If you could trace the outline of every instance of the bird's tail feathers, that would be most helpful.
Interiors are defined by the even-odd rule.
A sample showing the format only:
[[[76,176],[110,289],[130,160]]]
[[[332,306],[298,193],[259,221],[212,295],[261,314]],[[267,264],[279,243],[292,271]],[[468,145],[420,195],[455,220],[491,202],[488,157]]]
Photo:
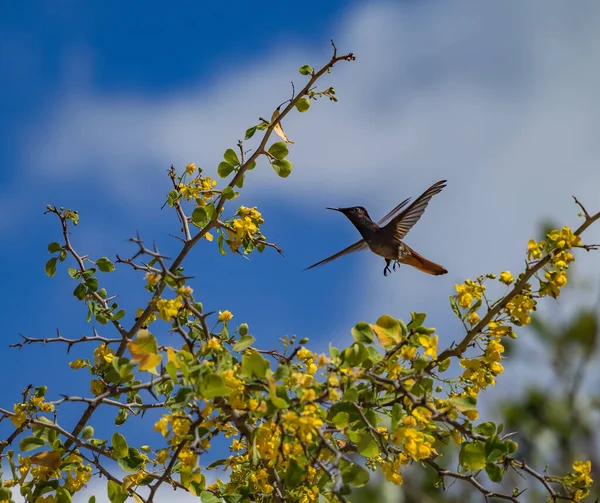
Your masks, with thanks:
[[[445,268],[440,265],[426,259],[411,249],[409,249],[409,253],[403,258],[402,262],[416,268],[417,269],[428,274],[435,275],[442,275],[448,272]]]

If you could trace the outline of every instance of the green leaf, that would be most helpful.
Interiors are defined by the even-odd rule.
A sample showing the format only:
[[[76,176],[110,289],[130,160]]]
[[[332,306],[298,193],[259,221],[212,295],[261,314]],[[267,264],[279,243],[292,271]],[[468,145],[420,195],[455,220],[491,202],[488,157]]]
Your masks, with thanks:
[[[496,435],[492,435],[485,443],[487,457],[487,461],[493,462],[496,461],[508,453],[508,446]]]
[[[288,156],[289,152],[286,142],[276,142],[271,145],[268,151],[273,157],[280,160],[284,159]]]
[[[311,103],[309,98],[305,97],[300,98],[295,104],[295,108],[296,107],[298,111],[302,113],[307,111],[310,107]]]
[[[239,188],[243,188],[244,181],[245,179],[245,175],[243,174],[236,180],[235,185],[235,186]]]
[[[442,361],[437,363],[436,367],[439,372],[444,372],[448,369],[451,362],[450,358],[447,358]]]
[[[50,253],[54,253],[59,251],[62,250],[62,247],[59,243],[55,242],[50,242],[48,246],[48,250]]]
[[[257,129],[257,126],[252,126],[246,130],[245,136],[245,140],[247,140],[253,137]]]
[[[476,426],[473,430],[475,432],[485,436],[489,437],[495,434],[496,432],[496,426],[494,422],[488,421],[489,422],[484,422]]]
[[[253,170],[256,166],[256,159],[249,164],[247,165],[246,170],[248,171]]]
[[[101,272],[111,272],[115,270],[115,267],[111,261],[106,257],[100,257],[96,262],[96,264]]]
[[[89,439],[93,437],[94,433],[94,428],[90,425],[86,425],[81,432],[81,437],[84,439]]]
[[[95,277],[91,277],[85,281],[85,283],[89,290],[93,292],[97,291],[98,287],[98,279]]]
[[[45,270],[46,274],[50,277],[52,277],[55,275],[56,271],[57,257],[53,257],[46,262],[45,266]]]
[[[449,298],[452,310],[456,316],[460,319],[462,319],[462,316],[459,309],[456,298],[454,295],[450,295]]]
[[[226,162],[233,166],[236,166],[240,164],[240,162],[236,153],[233,149],[227,149],[224,154],[224,158]]]
[[[119,426],[125,423],[125,422],[129,416],[129,412],[125,409],[124,408],[120,408],[115,419],[115,425]]]
[[[412,312],[410,313],[411,317],[411,320],[407,326],[408,329],[415,329],[420,326],[422,326],[422,325],[426,318],[426,314],[424,313],[420,313]]]
[[[286,159],[278,160],[278,159],[270,163],[276,172],[280,177],[284,178],[288,177],[292,170],[293,166],[291,162]]]
[[[173,189],[168,193],[167,198],[167,203],[169,207],[173,207],[176,201],[178,200],[180,196],[177,190]]]
[[[73,295],[80,300],[84,299],[87,293],[87,289],[84,283],[80,283],[74,290]]]
[[[299,68],[299,73],[303,75],[311,75],[313,74],[313,70],[311,66],[309,65],[303,65],[303,66]]]
[[[377,456],[380,452],[380,449],[377,443],[371,434],[368,432],[363,436],[358,444],[357,448],[360,454],[368,458]]]
[[[278,409],[286,409],[289,407],[289,403],[283,398],[276,395],[277,394],[272,392],[269,394],[269,398],[272,404]]]
[[[80,276],[80,272],[75,269],[71,267],[68,268],[68,273],[71,278],[76,279]]]
[[[402,418],[404,414],[404,410],[402,406],[398,403],[395,403],[392,408],[391,423],[391,431],[395,431]]]
[[[298,463],[295,458],[290,458],[290,462],[289,462],[285,477],[285,483],[286,487],[293,488],[297,487],[301,484],[305,477],[306,471],[306,467]]]
[[[342,468],[341,472],[343,481],[356,487],[360,487],[363,486],[369,482],[370,476],[369,471],[357,464],[348,464]]]
[[[208,216],[206,211],[204,207],[198,206],[193,210],[192,215],[192,224],[200,228],[206,224],[208,220]]]
[[[255,376],[260,379],[265,378],[267,371],[270,367],[269,362],[262,357],[256,350],[252,349],[246,351],[242,357],[242,370],[244,375],[251,378],[251,377]]]
[[[224,188],[222,192],[222,196],[226,199],[230,200],[235,198],[236,197],[234,191],[232,187],[228,186]]]
[[[234,166],[224,161],[219,163],[217,170],[218,175],[222,178],[226,178],[233,171],[234,167]]]
[[[36,437],[27,437],[20,440],[19,447],[22,452],[28,452],[36,449],[42,446],[46,443],[43,439]]]
[[[461,466],[467,470],[474,471],[480,470],[486,466],[486,455],[484,442],[478,441],[474,441],[470,443],[463,443],[459,455],[459,462]]]
[[[241,352],[249,347],[254,343],[256,339],[251,335],[243,335],[233,347],[233,350],[237,352]]]
[[[487,463],[485,467],[486,472],[491,481],[497,483],[501,482],[504,473],[502,467],[499,466],[493,463]]]
[[[356,342],[364,343],[368,344],[374,342],[374,335],[370,325],[364,322],[360,322],[351,329],[352,336]]]
[[[72,499],[71,495],[69,491],[63,487],[60,486],[56,488],[56,492],[55,499],[56,503],[71,503]]]
[[[121,485],[110,479],[107,484],[107,489],[108,497],[111,503],[124,503],[128,497],[128,491],[122,489]]]
[[[375,325],[371,325],[372,330],[374,331],[380,343],[384,346],[392,346],[400,342],[402,338],[402,329],[397,320],[387,315],[383,315],[377,320]]]
[[[346,412],[341,411],[343,412],[338,412],[332,419],[332,421],[336,427],[336,428],[341,429],[343,429],[348,426],[349,420],[349,414]]]
[[[111,442],[114,454],[116,458],[123,458],[127,456],[129,447],[128,446],[125,437],[116,431],[112,436]]]
[[[88,501],[88,503],[96,503],[96,499],[95,496],[91,496]]]
[[[145,461],[144,459],[137,449],[130,447],[128,449],[128,455],[125,457],[117,459],[119,465],[121,469],[127,473],[132,473],[136,472],[143,466]]]
[[[200,495],[201,502],[204,503],[221,503],[221,500],[215,496],[212,492],[208,491],[202,491]]]
[[[216,373],[210,373],[203,378],[200,384],[200,392],[204,398],[213,398],[221,396],[227,396],[232,392],[231,388],[227,387],[223,378],[220,374]]]

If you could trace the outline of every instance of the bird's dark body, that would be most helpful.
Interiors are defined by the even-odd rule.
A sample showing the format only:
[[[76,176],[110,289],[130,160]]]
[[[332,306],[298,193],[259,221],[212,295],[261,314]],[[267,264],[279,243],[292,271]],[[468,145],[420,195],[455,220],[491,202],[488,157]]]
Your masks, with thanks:
[[[445,268],[426,259],[407,246],[402,240],[408,232],[421,216],[432,196],[440,192],[445,186],[445,179],[433,185],[411,204],[407,209],[400,213],[398,212],[409,202],[409,198],[402,202],[387,215],[377,224],[370,217],[365,208],[359,206],[346,208],[329,208],[343,213],[350,220],[360,233],[363,239],[338,253],[309,267],[308,269],[321,265],[348,253],[368,248],[374,253],[386,259],[385,276],[390,272],[389,266],[393,262],[393,269],[400,263],[405,263],[429,274],[440,275],[448,272]],[[387,219],[391,220],[385,225],[381,226]]]

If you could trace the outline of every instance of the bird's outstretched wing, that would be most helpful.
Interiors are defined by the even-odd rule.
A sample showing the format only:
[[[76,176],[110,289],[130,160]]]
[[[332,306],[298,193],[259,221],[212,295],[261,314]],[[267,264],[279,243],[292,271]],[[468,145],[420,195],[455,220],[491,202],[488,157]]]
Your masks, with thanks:
[[[341,251],[327,258],[304,269],[302,272],[325,264],[334,260],[344,255],[358,251],[360,251],[368,248],[367,243],[362,239]],[[393,209],[378,222],[378,225],[383,225],[396,215],[410,200],[412,198],[407,198]]]
[[[441,180],[434,184],[421,195],[407,208],[401,213],[394,217],[384,228],[388,229],[394,233],[395,237],[399,240],[403,239],[420,218],[423,214],[429,202],[433,196],[441,192],[446,185],[447,180]]]

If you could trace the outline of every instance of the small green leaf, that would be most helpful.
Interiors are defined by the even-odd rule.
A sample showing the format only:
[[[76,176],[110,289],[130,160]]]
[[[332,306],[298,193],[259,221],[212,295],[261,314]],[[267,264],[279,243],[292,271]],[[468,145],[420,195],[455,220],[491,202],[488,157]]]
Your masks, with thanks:
[[[212,493],[213,492],[207,491],[202,491],[200,495],[201,502],[204,503],[221,503],[221,500]]]
[[[230,200],[235,198],[236,197],[232,187],[228,186],[224,188],[222,192],[222,196],[226,199]]]
[[[277,159],[271,163],[273,168],[280,177],[284,178],[288,177],[292,170],[293,166],[291,162],[286,159],[281,160]]]
[[[88,501],[88,503],[96,503],[96,499],[95,496],[91,496]]]
[[[246,351],[242,357],[242,370],[244,375],[251,378],[251,377],[255,376],[261,379],[265,378],[267,371],[270,367],[269,362],[262,357],[256,350],[252,349]]]
[[[474,471],[480,470],[486,466],[486,455],[484,442],[478,441],[474,441],[469,443],[463,443],[459,455],[459,462],[461,466],[467,470]]]
[[[501,482],[503,475],[503,468],[493,463],[487,463],[485,467],[486,472],[491,481],[497,483]]]
[[[74,289],[73,295],[80,300],[84,299],[87,293],[87,290],[85,284],[81,283]]]
[[[289,406],[288,402],[283,398],[278,396],[274,393],[270,393],[269,398],[272,404],[278,409],[287,409]]]
[[[456,316],[460,319],[462,319],[462,316],[459,309],[456,298],[454,295],[450,295],[449,298],[452,310]]]
[[[369,482],[370,476],[369,471],[357,464],[352,463],[345,466],[341,471],[343,481],[356,487],[360,487],[363,486]]]
[[[299,486],[304,479],[306,472],[306,467],[298,463],[294,458],[290,458],[290,462],[289,462],[285,477],[285,483],[286,487],[293,488]]]
[[[50,277],[52,277],[55,275],[56,271],[57,257],[53,257],[46,262],[45,266],[45,270],[46,274]]]
[[[56,490],[55,499],[56,503],[70,503],[72,502],[72,498],[70,492],[64,487],[59,486]]]
[[[115,267],[111,261],[106,257],[102,257],[102,258],[97,259],[96,264],[101,272],[111,272],[115,270]]]
[[[111,503],[124,503],[129,496],[128,491],[124,490],[121,485],[116,482],[110,479],[107,484],[107,491],[108,497]]]
[[[59,251],[62,250],[62,247],[59,243],[55,242],[50,242],[48,246],[48,250],[50,253],[54,253]]]
[[[207,213],[204,207],[198,206],[193,210],[192,215],[192,224],[200,228],[204,226],[208,219]]]
[[[303,66],[299,68],[299,73],[303,75],[311,75],[313,74],[313,70],[311,66],[309,65],[303,65]]]
[[[245,136],[245,140],[247,140],[253,137],[257,129],[257,126],[252,126],[246,130]]]
[[[119,458],[117,461],[122,470],[128,473],[133,473],[138,471],[144,464],[145,460],[136,448],[129,447],[127,457]]]
[[[309,98],[305,97],[300,98],[295,104],[295,108],[296,107],[298,111],[302,113],[307,111],[310,107],[311,103]]]
[[[363,435],[357,447],[360,454],[368,458],[377,456],[380,452],[380,449],[377,443],[371,434],[368,432]]]
[[[240,164],[240,162],[236,153],[233,149],[227,149],[224,154],[224,158],[227,163],[234,167]]]
[[[362,322],[360,322],[351,329],[352,336],[356,342],[364,343],[368,344],[374,342],[374,333],[369,324]]]
[[[231,388],[227,387],[223,378],[220,374],[216,373],[210,373],[204,377],[200,385],[200,392],[204,398],[213,398],[221,396],[227,396],[232,392]]]
[[[227,162],[223,161],[223,162],[219,163],[217,170],[218,175],[222,178],[226,178],[233,170],[234,168],[235,167]]]
[[[268,151],[273,157],[280,160],[284,159],[288,156],[289,152],[286,142],[276,142],[271,145]]]
[[[475,432],[485,436],[489,437],[495,434],[496,432],[496,426],[494,422],[488,421],[489,422],[484,422],[476,426],[473,430]]]
[[[42,446],[46,443],[43,439],[36,437],[27,437],[20,440],[19,447],[22,452],[28,452],[36,449]]]
[[[256,339],[251,335],[243,335],[233,347],[233,350],[237,352],[241,352],[249,347],[254,343]]]
[[[245,179],[245,175],[243,174],[237,178],[236,183],[235,181],[235,186],[239,188],[243,188],[243,186]]]
[[[332,419],[332,421],[336,427],[336,428],[341,429],[343,429],[348,426],[349,420],[349,414],[346,412],[341,412],[337,413]]]
[[[408,329],[415,329],[420,326],[422,325],[426,318],[426,314],[425,313],[421,313],[411,312],[411,320],[407,326]]]
[[[81,437],[86,440],[92,438],[94,434],[94,429],[91,425],[87,425],[82,431],[81,433]]]
[[[128,446],[125,437],[116,431],[112,436],[111,442],[114,454],[117,459],[123,458],[127,456],[129,447]]]

